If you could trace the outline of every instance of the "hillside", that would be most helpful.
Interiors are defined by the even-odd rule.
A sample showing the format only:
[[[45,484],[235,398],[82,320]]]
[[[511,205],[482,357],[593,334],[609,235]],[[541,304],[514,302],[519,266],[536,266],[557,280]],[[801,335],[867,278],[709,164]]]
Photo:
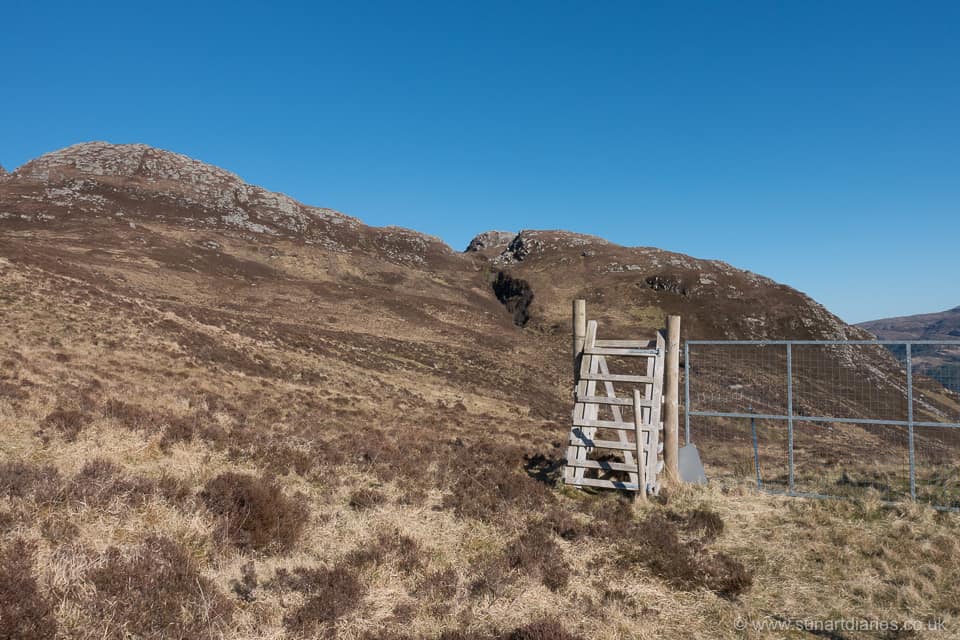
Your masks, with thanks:
[[[251,637],[443,638],[736,637],[735,616],[869,614],[904,617],[920,610],[955,616],[959,572],[956,523],[919,508],[888,513],[877,504],[811,504],[716,488],[680,490],[636,515],[614,496],[569,491],[555,484],[570,412],[569,304],[582,296],[608,338],[652,334],[667,313],[680,313],[688,338],[866,338],[801,292],[727,264],[560,231],[485,234],[463,253],[415,230],[370,227],[355,218],[252,186],[228,171],[148,146],[87,143],[42,156],[0,177],[0,551],[2,624],[17,624],[17,637],[125,637]],[[816,561],[843,566],[833,586],[844,594],[825,604],[814,589]],[[910,550],[891,558],[893,544]]]

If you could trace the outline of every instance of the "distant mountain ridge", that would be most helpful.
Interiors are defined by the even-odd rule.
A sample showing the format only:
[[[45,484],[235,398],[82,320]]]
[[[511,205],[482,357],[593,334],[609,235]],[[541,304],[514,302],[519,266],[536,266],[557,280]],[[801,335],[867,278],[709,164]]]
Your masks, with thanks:
[[[881,319],[857,324],[881,339],[890,340],[960,340],[960,306],[941,312]]]
[[[883,340],[927,340],[953,342],[957,345],[913,345],[912,350],[913,359],[916,370],[937,380],[946,387],[960,393],[960,306],[941,312],[883,319],[861,323],[857,325]],[[901,347],[894,346],[892,350],[896,353]]]

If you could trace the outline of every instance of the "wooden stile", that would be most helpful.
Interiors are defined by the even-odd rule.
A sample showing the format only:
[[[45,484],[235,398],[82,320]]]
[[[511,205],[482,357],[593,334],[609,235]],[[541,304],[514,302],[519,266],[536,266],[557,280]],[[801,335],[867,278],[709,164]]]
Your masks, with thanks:
[[[577,300],[574,304],[574,359],[577,364],[574,391],[574,404],[566,463],[563,475],[565,483],[579,487],[610,488],[637,492],[643,495],[659,492],[658,476],[665,467],[659,456],[664,452],[664,442],[661,437],[664,379],[665,340],[659,333],[653,342],[638,340],[601,340],[597,339],[598,325],[596,321],[586,321],[582,343],[576,334],[578,325],[585,320],[585,305],[579,305]],[[646,366],[643,375],[610,373],[607,356],[644,358]],[[617,440],[595,439],[597,428],[616,432]],[[613,419],[599,419],[600,407],[608,407]],[[633,412],[632,420],[625,420],[621,410],[629,406]],[[630,387],[626,394],[618,396],[614,384]],[[617,480],[616,473],[627,473],[627,481]],[[622,455],[622,461],[609,458]],[[598,382],[603,385],[602,391],[597,389]],[[603,457],[599,459],[591,458],[601,453]],[[587,475],[588,471],[597,477]]]

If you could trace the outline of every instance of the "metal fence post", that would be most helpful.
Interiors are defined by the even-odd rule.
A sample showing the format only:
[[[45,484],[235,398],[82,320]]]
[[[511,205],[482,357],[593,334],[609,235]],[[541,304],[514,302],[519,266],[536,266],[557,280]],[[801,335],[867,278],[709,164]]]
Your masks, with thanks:
[[[689,341],[684,341],[684,411],[685,421],[685,444],[691,444],[690,409],[690,376],[689,353]]]
[[[906,346],[907,397],[908,405],[907,415],[908,427],[909,464],[910,482],[910,495],[912,500],[916,500],[916,476],[915,453],[914,430],[914,405],[913,388],[912,355],[912,345],[908,342]]]
[[[789,476],[788,493],[792,495],[794,492],[794,450],[793,391],[792,368],[792,343],[786,343],[787,369],[787,404],[788,432],[788,460]]]
[[[751,433],[752,435],[757,485],[759,489],[763,489],[763,485],[760,467],[758,443],[758,436],[756,426],[756,421],[755,417],[751,417],[750,421],[751,423]],[[748,410],[751,414],[755,412],[752,407]]]

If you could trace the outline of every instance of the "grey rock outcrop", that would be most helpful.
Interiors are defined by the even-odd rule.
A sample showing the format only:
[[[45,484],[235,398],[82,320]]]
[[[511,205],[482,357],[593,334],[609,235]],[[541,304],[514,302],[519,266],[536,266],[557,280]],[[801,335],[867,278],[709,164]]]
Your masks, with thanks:
[[[517,234],[513,232],[503,231],[491,230],[479,234],[472,239],[465,251],[466,252],[477,252],[490,249],[506,248]]]

